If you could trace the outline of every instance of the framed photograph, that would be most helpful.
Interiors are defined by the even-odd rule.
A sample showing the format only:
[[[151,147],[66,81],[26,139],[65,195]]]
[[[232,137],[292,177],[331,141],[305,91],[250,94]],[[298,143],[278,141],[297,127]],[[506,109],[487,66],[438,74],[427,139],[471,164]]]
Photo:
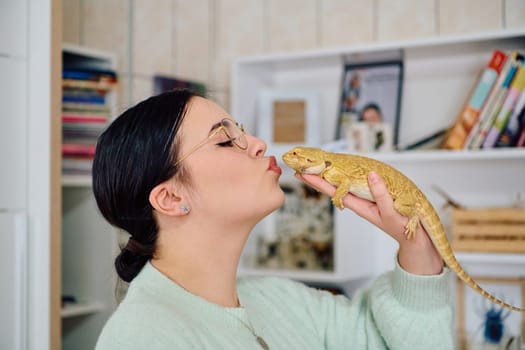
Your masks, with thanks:
[[[510,310],[493,303],[468,287],[465,283],[457,278],[457,319],[458,349],[463,350],[479,349],[484,344],[507,344],[516,339],[521,339],[521,348],[525,347],[523,340],[525,333],[525,318],[521,313]],[[496,297],[519,307],[525,306],[525,278],[505,278],[473,277],[480,285],[480,286]]]
[[[338,123],[336,129],[336,140],[343,139],[347,125],[357,122],[378,123],[386,123],[391,125],[393,136],[393,146],[397,146],[403,77],[403,61],[389,61],[388,62],[357,64],[345,64],[341,86],[341,93]]]
[[[384,152],[391,151],[393,146],[391,125],[388,123],[378,123],[356,122],[346,124],[344,132],[348,151],[357,153],[378,152]]]
[[[276,89],[269,88],[261,90],[259,97],[259,104],[256,128],[256,132],[258,136],[267,142],[270,153],[280,156],[292,147],[303,145],[315,147],[320,146],[319,98],[318,93],[310,90],[292,89]]]
[[[257,267],[292,270],[317,271],[325,271],[334,272],[334,224],[333,207],[330,197],[323,195],[305,184],[294,181],[285,182],[279,184],[285,194],[285,203],[275,212],[264,219],[263,231],[258,233],[257,248]]]
[[[188,89],[193,91],[203,96],[206,96],[207,88],[205,84],[199,82],[187,80],[180,79],[173,77],[169,76],[157,75],[153,75],[153,84],[154,94],[158,94],[175,89]]]

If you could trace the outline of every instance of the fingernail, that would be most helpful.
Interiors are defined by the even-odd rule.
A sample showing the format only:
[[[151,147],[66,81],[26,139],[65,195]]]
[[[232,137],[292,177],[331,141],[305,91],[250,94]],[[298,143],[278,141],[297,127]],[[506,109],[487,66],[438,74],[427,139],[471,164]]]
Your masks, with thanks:
[[[370,183],[377,183],[379,180],[379,176],[375,171],[371,171],[368,175],[369,184]]]

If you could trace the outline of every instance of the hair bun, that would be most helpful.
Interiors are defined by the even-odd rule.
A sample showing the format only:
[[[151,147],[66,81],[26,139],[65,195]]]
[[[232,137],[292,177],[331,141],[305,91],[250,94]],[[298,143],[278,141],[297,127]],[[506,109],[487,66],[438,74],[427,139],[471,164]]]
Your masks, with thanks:
[[[130,237],[127,243],[115,260],[115,267],[118,274],[121,279],[129,283],[135,278],[145,265],[152,257],[155,249],[154,245],[145,245]]]

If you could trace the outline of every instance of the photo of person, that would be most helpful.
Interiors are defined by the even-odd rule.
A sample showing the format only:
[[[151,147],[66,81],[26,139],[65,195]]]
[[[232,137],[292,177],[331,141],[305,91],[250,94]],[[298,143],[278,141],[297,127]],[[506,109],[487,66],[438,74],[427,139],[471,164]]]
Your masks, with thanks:
[[[371,152],[379,152],[390,151],[392,148],[392,129],[390,123],[383,122],[383,115],[380,107],[377,103],[371,102],[363,107],[360,111],[358,121],[348,124],[345,130],[345,137],[347,141],[347,147],[350,151],[362,153]]]
[[[371,102],[364,106],[359,115],[359,121],[361,121],[371,123],[379,123],[383,122],[383,118],[381,110],[378,104]]]
[[[336,140],[346,138],[345,131],[351,123],[366,122],[372,124],[384,123],[389,124],[392,131],[392,143],[394,147],[397,143],[403,76],[403,66],[401,61],[389,61],[389,62],[358,64],[347,64],[344,68],[341,90],[342,91],[338,124],[336,128]],[[372,149],[380,149],[384,142],[379,132],[377,140],[378,144]]]

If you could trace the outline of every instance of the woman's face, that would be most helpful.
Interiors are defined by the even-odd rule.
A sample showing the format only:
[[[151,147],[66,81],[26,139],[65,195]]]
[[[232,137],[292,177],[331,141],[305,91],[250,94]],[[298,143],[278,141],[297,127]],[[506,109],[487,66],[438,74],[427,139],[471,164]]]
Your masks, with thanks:
[[[190,203],[193,212],[197,211],[209,218],[216,218],[229,221],[246,220],[253,220],[254,223],[282,205],[285,197],[279,185],[280,168],[276,167],[271,157],[265,156],[266,146],[264,141],[249,134],[245,135],[247,142],[247,149],[243,150],[224,142],[229,139],[221,130],[181,162],[191,178]],[[209,100],[199,97],[194,97],[190,102],[188,110],[181,127],[180,139],[181,149],[178,156],[184,156],[210,135],[213,126],[225,118],[236,120],[218,105]]]

